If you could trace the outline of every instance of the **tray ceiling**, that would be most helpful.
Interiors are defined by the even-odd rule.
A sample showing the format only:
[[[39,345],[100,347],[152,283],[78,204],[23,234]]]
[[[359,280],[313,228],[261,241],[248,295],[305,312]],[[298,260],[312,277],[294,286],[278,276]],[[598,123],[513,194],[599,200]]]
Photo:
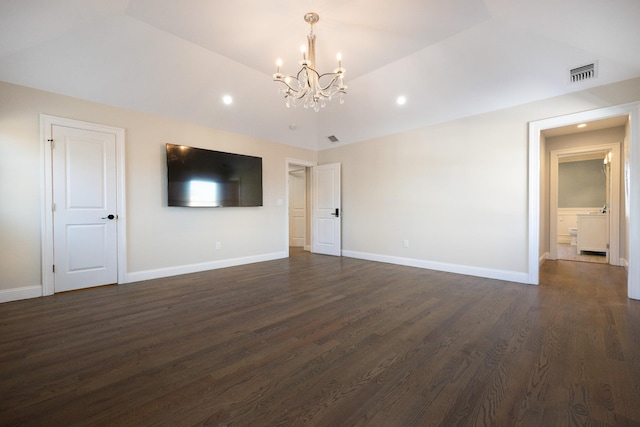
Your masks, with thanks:
[[[337,135],[341,145],[640,76],[640,48],[640,3],[636,0],[553,0],[522,1],[518,0],[400,0],[374,3],[362,0],[274,0],[267,2],[259,0],[34,0],[26,1],[8,0],[0,2],[0,80],[275,141],[319,150],[331,146],[326,136]],[[303,108],[287,109],[271,78],[277,57],[284,59],[283,72],[296,73],[300,45],[304,44],[309,29],[302,16],[312,10],[321,16],[316,28],[319,72],[335,68],[335,53],[342,52],[348,90],[345,105],[334,103],[318,113]],[[598,65],[598,78],[575,84],[569,82],[569,70],[596,61]],[[220,99],[227,93],[235,99],[232,105],[224,105]],[[407,97],[406,105],[398,106],[395,101],[400,94]]]

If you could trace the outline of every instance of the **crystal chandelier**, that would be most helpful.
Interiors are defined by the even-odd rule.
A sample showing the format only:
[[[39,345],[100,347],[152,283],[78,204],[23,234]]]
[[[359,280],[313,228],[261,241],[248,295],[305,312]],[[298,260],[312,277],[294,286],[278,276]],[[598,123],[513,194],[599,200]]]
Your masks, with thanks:
[[[295,106],[302,102],[305,108],[311,108],[316,111],[325,106],[327,100],[331,100],[334,95],[339,96],[340,104],[344,102],[343,96],[346,92],[347,87],[344,83],[344,75],[345,71],[341,63],[341,53],[337,54],[338,67],[331,72],[320,75],[316,70],[315,45],[315,36],[313,32],[313,25],[319,21],[319,14],[312,12],[304,14],[304,21],[309,23],[311,28],[308,37],[308,48],[302,47],[302,53],[303,59],[299,62],[301,67],[296,76],[281,74],[280,69],[282,62],[279,58],[277,62],[277,71],[273,76],[273,80],[282,84],[279,88],[279,92],[284,94],[287,107]]]

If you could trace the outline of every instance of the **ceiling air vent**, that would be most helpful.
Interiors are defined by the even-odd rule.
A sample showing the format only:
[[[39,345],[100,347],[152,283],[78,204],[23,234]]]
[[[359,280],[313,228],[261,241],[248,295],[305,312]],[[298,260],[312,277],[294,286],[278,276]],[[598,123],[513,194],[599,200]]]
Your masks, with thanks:
[[[332,135],[327,137],[328,139],[331,143],[335,143],[339,142],[338,138],[334,135]]]
[[[597,62],[593,62],[593,63],[578,67],[570,70],[570,82],[575,83],[590,79],[597,77]]]

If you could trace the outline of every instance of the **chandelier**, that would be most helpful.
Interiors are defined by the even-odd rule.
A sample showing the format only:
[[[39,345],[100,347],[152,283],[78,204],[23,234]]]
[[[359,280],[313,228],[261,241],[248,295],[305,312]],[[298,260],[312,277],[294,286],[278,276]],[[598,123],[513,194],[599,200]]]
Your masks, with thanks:
[[[274,81],[282,84],[279,88],[279,92],[284,94],[287,107],[303,104],[305,108],[311,108],[316,111],[325,106],[327,100],[331,100],[333,96],[339,96],[340,104],[344,103],[343,96],[346,92],[347,87],[344,83],[344,75],[345,71],[341,63],[341,53],[337,54],[338,67],[331,72],[320,75],[316,69],[315,46],[315,35],[313,31],[313,25],[319,21],[319,15],[314,12],[304,14],[304,19],[311,27],[308,38],[308,48],[302,47],[302,59],[299,63],[301,67],[296,76],[283,74],[279,71],[283,61],[278,59],[276,72],[273,76]]]

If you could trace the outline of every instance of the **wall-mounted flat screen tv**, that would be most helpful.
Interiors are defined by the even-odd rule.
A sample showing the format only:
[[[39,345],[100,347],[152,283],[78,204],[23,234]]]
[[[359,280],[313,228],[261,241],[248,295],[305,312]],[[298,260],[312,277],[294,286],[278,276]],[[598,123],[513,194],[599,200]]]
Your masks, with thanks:
[[[262,170],[262,158],[171,144],[166,144],[167,173],[168,177],[168,206],[196,207],[254,207],[263,205]]]

